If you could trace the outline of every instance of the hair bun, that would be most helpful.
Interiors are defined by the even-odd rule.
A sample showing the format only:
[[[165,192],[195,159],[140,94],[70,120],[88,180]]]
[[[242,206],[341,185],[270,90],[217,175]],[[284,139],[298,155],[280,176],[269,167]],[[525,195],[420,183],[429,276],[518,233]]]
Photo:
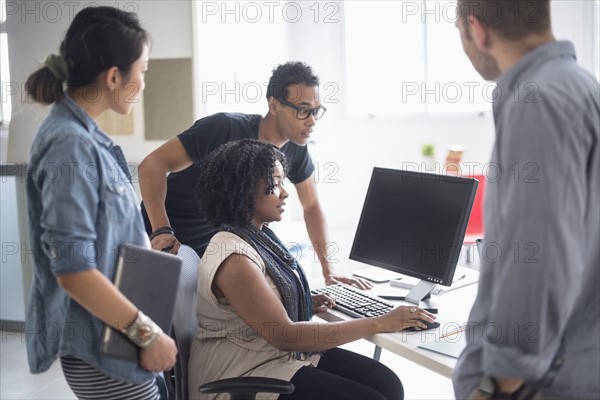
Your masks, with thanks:
[[[46,59],[44,64],[51,72],[58,81],[62,82],[66,81],[69,77],[69,67],[67,61],[60,55],[50,54]]]

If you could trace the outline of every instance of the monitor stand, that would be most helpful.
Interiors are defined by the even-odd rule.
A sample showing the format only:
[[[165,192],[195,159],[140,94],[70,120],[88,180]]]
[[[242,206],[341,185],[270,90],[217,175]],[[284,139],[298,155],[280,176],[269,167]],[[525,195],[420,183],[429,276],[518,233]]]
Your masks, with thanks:
[[[426,299],[430,297],[430,292],[435,288],[436,284],[428,281],[420,280],[410,291],[405,297],[405,301],[410,302],[414,304],[419,305],[421,301]]]

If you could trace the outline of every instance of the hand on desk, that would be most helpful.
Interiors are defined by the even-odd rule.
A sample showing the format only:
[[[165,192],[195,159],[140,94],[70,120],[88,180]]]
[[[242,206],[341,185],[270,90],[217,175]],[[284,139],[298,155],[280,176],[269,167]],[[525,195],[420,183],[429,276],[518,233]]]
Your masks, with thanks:
[[[330,275],[328,279],[326,279],[326,285],[333,285],[339,283],[341,283],[353,286],[359,289],[364,290],[372,289],[373,285],[365,279],[345,276],[343,275]]]

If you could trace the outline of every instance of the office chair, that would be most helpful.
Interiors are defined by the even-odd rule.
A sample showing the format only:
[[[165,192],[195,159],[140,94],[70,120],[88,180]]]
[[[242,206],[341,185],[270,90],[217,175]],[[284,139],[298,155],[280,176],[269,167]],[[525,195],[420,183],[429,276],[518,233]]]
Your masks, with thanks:
[[[471,178],[477,179],[479,183],[475,197],[469,220],[464,239],[464,245],[467,246],[467,262],[473,262],[473,254],[472,249],[475,244],[477,239],[482,239],[484,236],[484,222],[483,218],[484,198],[486,179],[486,175],[472,175]]]
[[[200,258],[192,248],[186,245],[181,245],[178,255],[183,259],[179,288],[176,300],[171,335],[177,345],[178,353],[174,367],[164,372],[164,376],[170,400],[188,400],[188,361],[192,344],[194,339],[197,322],[196,310],[197,300],[197,283]],[[294,389],[293,384],[283,380],[258,377],[239,377],[210,382],[200,388],[201,393],[229,393],[231,400],[253,400],[258,392],[290,394]]]

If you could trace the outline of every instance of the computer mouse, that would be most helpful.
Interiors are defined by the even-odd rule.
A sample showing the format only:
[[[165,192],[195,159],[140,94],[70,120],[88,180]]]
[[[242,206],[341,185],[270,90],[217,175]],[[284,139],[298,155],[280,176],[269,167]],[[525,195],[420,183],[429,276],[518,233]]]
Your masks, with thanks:
[[[404,329],[404,331],[412,332],[419,331],[434,329],[440,326],[440,323],[436,322],[429,322],[424,320],[419,320],[428,327],[424,328],[423,328],[419,326],[415,326]]]

